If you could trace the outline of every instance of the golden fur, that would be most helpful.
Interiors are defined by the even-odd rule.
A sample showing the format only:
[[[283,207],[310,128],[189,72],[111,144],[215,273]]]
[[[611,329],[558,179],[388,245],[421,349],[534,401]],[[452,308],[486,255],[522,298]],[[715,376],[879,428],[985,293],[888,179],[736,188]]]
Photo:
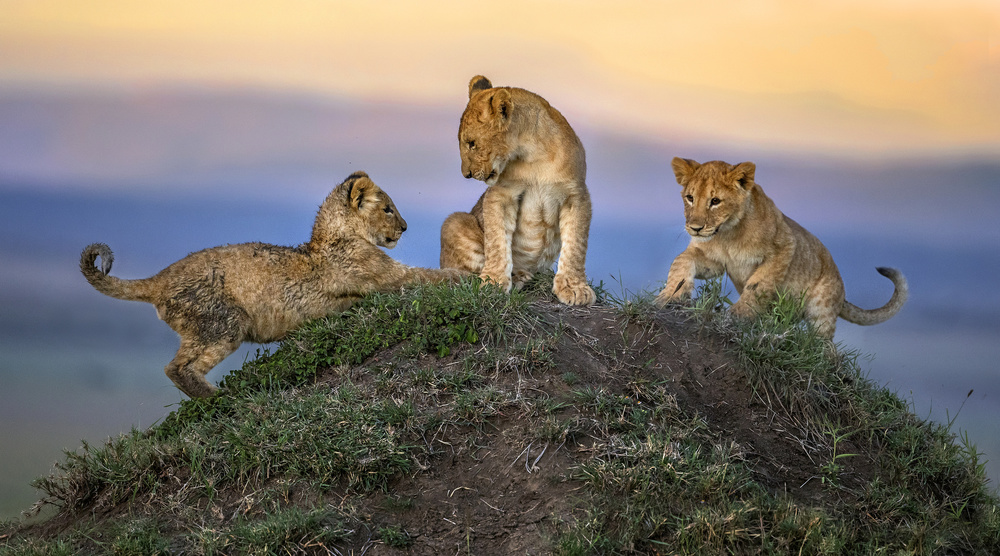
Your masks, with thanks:
[[[672,165],[677,181],[681,186],[687,232],[692,236],[690,245],[672,262],[665,287],[655,299],[659,305],[690,296],[696,280],[728,274],[741,297],[730,309],[734,315],[749,316],[761,311],[779,290],[804,297],[806,318],[821,336],[832,340],[838,316],[852,323],[867,325],[883,322],[896,314],[907,300],[908,288],[904,276],[897,269],[877,268],[894,283],[895,291],[887,304],[876,310],[863,310],[846,301],[843,283],[830,253],[818,239],[780,211],[754,180],[755,165],[749,161],[734,166],[718,161],[701,164],[689,159],[674,158]]]
[[[460,271],[416,268],[395,261],[378,247],[393,248],[407,226],[392,201],[364,172],[356,172],[331,191],[317,213],[310,241],[296,248],[257,243],[221,246],[192,253],[148,279],[126,280],[108,276],[114,256],[106,244],[93,244],[84,249],[80,263],[82,273],[96,290],[112,297],[153,303],[159,316],[181,336],[180,349],[164,371],[180,390],[192,398],[211,396],[217,389],[206,380],[204,375],[246,341],[264,343],[278,340],[306,321],[346,309],[370,292],[397,290],[408,283],[454,281],[464,274]],[[96,258],[101,257],[101,270],[95,267]]]
[[[494,87],[486,77],[476,76],[470,81],[468,104],[462,116],[458,134],[463,176],[486,182],[488,187],[470,212],[456,212],[447,218],[441,229],[441,267],[467,270],[497,284],[508,291],[513,287],[520,287],[538,271],[552,268],[558,257],[558,268],[552,290],[561,302],[571,305],[590,305],[597,299],[586,278],[585,263],[591,213],[591,200],[585,184],[586,166],[583,146],[565,118],[543,98],[526,90],[510,87]]]

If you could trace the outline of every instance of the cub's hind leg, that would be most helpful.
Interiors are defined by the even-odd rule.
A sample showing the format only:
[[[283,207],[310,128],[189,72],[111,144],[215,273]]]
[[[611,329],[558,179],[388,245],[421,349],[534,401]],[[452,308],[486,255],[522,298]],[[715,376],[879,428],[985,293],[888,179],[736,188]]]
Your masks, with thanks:
[[[229,355],[238,349],[241,343],[237,341],[223,341],[219,343],[208,345],[196,340],[182,338],[180,347],[174,358],[165,369],[166,374],[182,392],[192,398],[212,396],[218,389],[207,381],[205,376],[208,372]]]
[[[442,269],[458,269],[479,276],[485,267],[485,234],[477,219],[472,214],[464,212],[456,212],[449,216],[442,225],[440,265]],[[514,269],[511,273],[509,282],[514,289],[518,289],[531,280],[534,275],[531,271],[524,269]]]
[[[485,265],[484,233],[482,228],[472,214],[465,212],[457,212],[450,215],[444,222],[441,229],[441,245],[440,264],[441,268],[452,268],[464,270],[476,275],[481,273]]]
[[[534,274],[524,269],[516,269],[512,271],[512,289],[519,290],[533,278]]]
[[[805,318],[811,325],[817,334],[821,337],[832,342],[836,329],[838,314],[844,302],[843,285],[835,284],[825,284],[813,289],[812,296],[805,299]]]

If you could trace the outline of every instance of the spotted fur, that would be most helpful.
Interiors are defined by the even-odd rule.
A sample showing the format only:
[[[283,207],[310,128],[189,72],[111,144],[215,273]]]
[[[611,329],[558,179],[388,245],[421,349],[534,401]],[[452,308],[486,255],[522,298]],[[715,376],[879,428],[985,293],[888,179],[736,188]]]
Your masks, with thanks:
[[[180,349],[164,371],[180,390],[192,398],[210,396],[217,390],[204,376],[243,342],[272,343],[306,321],[346,309],[363,296],[374,291],[392,291],[410,283],[458,280],[462,271],[416,268],[395,261],[378,247],[394,247],[407,226],[388,194],[375,185],[364,172],[356,172],[332,190],[318,211],[309,242],[295,248],[254,242],[216,247],[193,253],[147,279],[125,280],[109,275],[114,257],[108,245],[96,243],[84,248],[80,263],[82,273],[95,289],[114,298],[152,303],[159,317],[181,336]],[[101,269],[94,266],[100,257]]]

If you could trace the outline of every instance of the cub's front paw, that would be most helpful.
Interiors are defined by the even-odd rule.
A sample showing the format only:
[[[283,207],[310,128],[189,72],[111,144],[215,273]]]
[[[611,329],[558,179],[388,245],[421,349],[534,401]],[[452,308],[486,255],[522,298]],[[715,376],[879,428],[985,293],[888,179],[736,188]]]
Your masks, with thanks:
[[[512,284],[511,283],[511,277],[504,274],[497,274],[486,272],[485,271],[479,275],[482,280],[496,284],[499,288],[508,293],[511,291]]]
[[[553,292],[562,303],[569,305],[592,305],[596,300],[596,295],[592,288],[585,281],[578,278],[573,278],[557,274],[554,279]]]
[[[756,312],[755,308],[748,303],[744,302],[742,297],[729,308],[729,313],[734,316],[743,319],[753,318],[755,316]]]
[[[693,291],[693,285],[686,280],[682,280],[680,283],[674,284],[668,282],[661,292],[657,296],[653,301],[658,307],[663,307],[670,303],[683,301],[689,299]]]

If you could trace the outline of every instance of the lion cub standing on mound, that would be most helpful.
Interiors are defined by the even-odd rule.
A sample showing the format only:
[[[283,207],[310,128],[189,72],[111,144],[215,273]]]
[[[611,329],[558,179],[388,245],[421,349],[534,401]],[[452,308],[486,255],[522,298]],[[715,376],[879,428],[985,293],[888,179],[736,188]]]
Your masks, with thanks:
[[[833,339],[837,316],[855,324],[868,325],[881,323],[895,315],[905,303],[908,293],[907,282],[900,271],[890,268],[877,268],[878,272],[893,281],[895,290],[888,303],[879,309],[864,310],[846,301],[842,279],[829,252],[817,238],[781,212],[754,181],[755,164],[746,162],[734,166],[718,161],[701,164],[688,159],[674,158],[672,164],[678,182],[682,187],[687,232],[692,236],[690,245],[672,262],[665,287],[655,300],[659,306],[691,295],[695,280],[716,277],[726,272],[741,296],[729,311],[739,316],[750,316],[761,311],[777,290],[804,296],[806,318],[823,338]]]
[[[346,309],[363,296],[374,291],[390,291],[415,282],[455,281],[462,275],[461,271],[413,268],[393,260],[377,246],[393,248],[407,226],[389,197],[362,172],[356,172],[331,192],[319,209],[309,242],[296,248],[257,243],[221,246],[192,253],[148,279],[125,280],[109,276],[114,256],[106,244],[95,243],[85,248],[81,256],[81,271],[93,287],[102,293],[120,299],[142,301],[155,304],[158,316],[181,336],[180,349],[164,371],[180,390],[192,398],[211,396],[216,390],[204,376],[245,341],[264,343],[278,340],[306,321]],[[97,256],[103,260],[100,270],[95,267]]]
[[[570,305],[590,305],[597,297],[585,278],[585,263],[591,214],[591,200],[585,184],[586,165],[583,146],[565,118],[543,98],[526,90],[510,87],[494,87],[486,77],[476,76],[470,82],[468,104],[462,116],[458,133],[463,176],[486,182],[488,187],[470,212],[456,212],[446,219],[441,228],[441,267],[467,270],[495,283],[506,290],[524,285],[538,271],[551,268],[558,256],[558,268],[552,290],[561,302]]]

